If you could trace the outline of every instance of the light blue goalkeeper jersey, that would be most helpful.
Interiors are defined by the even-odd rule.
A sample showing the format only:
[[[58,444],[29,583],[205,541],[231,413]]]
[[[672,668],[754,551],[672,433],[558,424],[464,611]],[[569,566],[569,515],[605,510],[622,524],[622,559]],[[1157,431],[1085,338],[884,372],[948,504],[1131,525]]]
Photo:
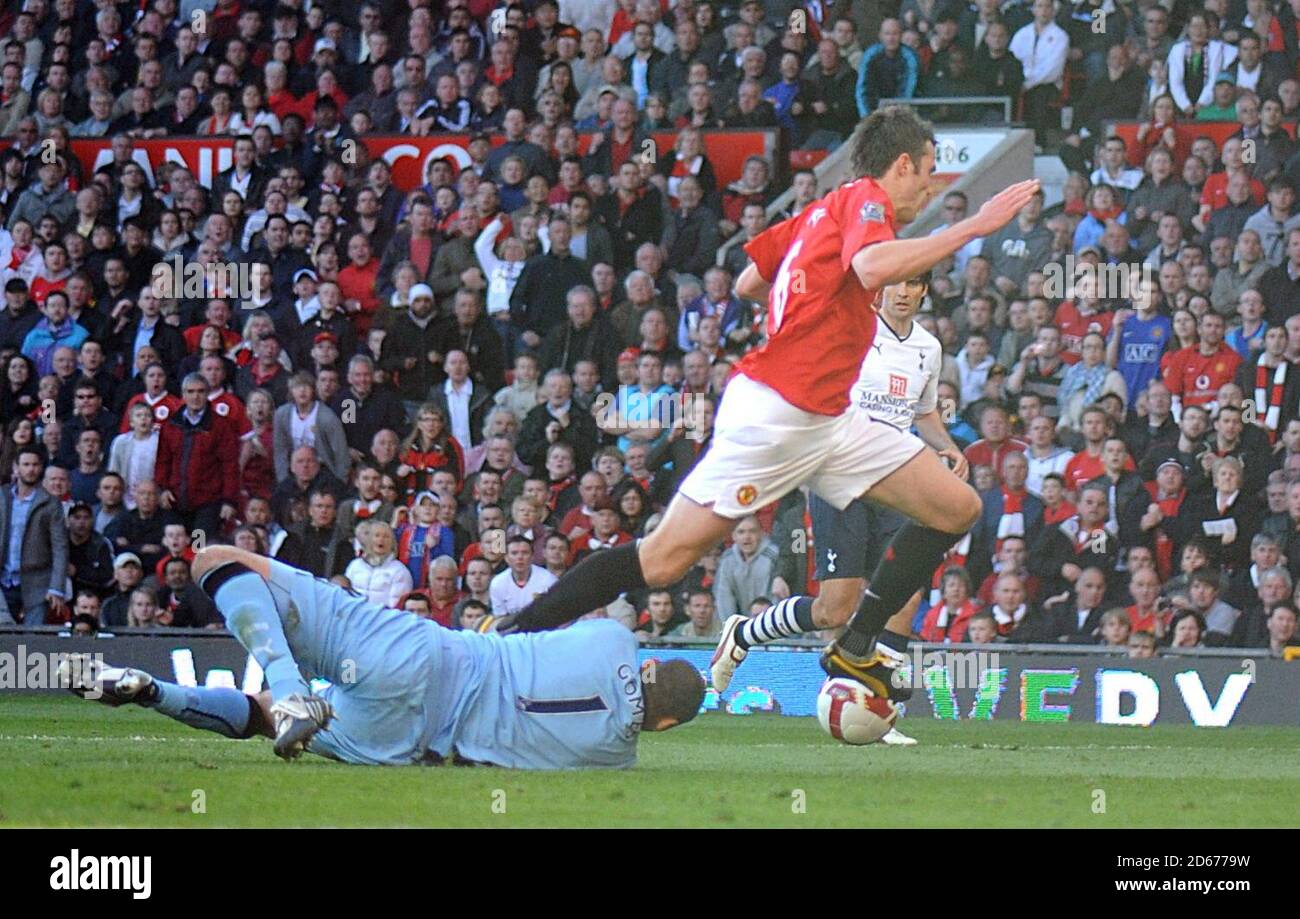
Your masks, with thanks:
[[[431,740],[431,748],[445,757],[452,747],[464,758],[523,769],[624,768],[634,765],[644,709],[636,640],[626,626],[607,620],[590,620],[557,631],[506,637],[440,630],[439,637],[446,645],[461,644],[471,652],[474,673],[455,681],[462,706]]]
[[[350,591],[272,559],[270,585],[294,659],[308,675],[329,682],[321,691],[334,708],[334,720],[309,743],[310,751],[351,763],[405,765],[451,758],[454,752],[469,760],[522,769],[625,768],[634,765],[644,708],[635,637],[624,625],[607,620],[588,620],[554,632],[507,636],[450,630],[408,612],[383,608]]]

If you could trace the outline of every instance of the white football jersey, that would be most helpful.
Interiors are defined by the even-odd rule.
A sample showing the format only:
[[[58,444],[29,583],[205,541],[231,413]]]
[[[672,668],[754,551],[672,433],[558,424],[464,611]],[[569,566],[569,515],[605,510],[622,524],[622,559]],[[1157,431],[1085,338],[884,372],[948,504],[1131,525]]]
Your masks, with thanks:
[[[924,415],[937,408],[937,390],[942,362],[941,342],[919,324],[913,321],[911,330],[905,338],[900,338],[881,315],[874,341],[861,366],[859,378],[852,388],[850,396],[854,406],[867,412],[873,419],[891,424],[904,431],[910,430],[917,415]]]

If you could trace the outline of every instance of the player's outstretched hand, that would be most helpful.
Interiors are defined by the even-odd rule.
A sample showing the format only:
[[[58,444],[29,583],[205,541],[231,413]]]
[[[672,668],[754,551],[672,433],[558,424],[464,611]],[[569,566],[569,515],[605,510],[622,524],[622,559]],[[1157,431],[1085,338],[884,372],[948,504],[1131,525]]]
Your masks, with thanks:
[[[978,235],[985,236],[993,233],[1011,221],[1039,190],[1040,182],[1036,179],[1030,179],[1013,185],[1003,190],[984,203],[974,217],[970,218]]]

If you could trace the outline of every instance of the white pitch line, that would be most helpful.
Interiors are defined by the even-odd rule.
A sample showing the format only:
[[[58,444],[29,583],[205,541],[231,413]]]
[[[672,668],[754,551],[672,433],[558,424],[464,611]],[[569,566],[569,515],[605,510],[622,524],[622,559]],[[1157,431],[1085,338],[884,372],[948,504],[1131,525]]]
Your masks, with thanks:
[[[1175,747],[1155,745],[1117,745],[1095,744],[1073,745],[1039,745],[1031,743],[1019,744],[948,744],[930,743],[923,740],[916,746],[906,748],[914,751],[925,749],[1012,752],[1020,753],[1042,751],[1052,752],[1089,750],[1102,751],[1150,751],[1180,749]],[[798,745],[775,743],[735,744],[746,749],[814,749],[818,750],[839,749],[850,751],[860,749],[874,749],[887,746],[883,743],[857,746],[845,744],[832,745],[812,743]],[[1267,748],[1234,748],[1246,752],[1277,752]]]

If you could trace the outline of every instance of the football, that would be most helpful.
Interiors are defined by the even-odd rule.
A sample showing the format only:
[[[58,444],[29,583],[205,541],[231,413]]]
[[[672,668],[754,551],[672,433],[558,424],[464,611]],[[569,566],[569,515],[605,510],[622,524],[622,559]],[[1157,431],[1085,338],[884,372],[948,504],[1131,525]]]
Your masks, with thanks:
[[[834,738],[850,745],[864,745],[877,742],[893,727],[898,714],[893,702],[877,696],[860,683],[845,678],[832,678],[825,681],[819,692],[817,700],[817,715],[822,728]]]

